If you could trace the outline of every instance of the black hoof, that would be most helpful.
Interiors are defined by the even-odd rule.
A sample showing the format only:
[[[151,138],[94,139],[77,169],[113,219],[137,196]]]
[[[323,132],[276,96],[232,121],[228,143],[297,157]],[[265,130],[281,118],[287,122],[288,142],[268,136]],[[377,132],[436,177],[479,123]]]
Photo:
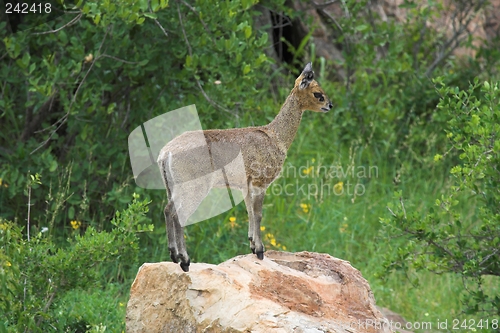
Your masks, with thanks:
[[[255,248],[251,248],[252,253],[255,254],[256,252],[255,253]]]
[[[177,257],[173,252],[172,254],[171,252],[170,257],[172,261],[172,262],[177,263],[178,263],[178,261],[176,257]]]
[[[185,272],[188,272],[189,271],[190,261],[189,259],[187,263],[185,263],[181,262],[180,265],[181,269]]]
[[[176,251],[176,248],[168,248],[171,260],[173,261],[171,262],[178,263]]]
[[[264,256],[264,252],[257,252],[256,254],[258,259],[263,260]]]

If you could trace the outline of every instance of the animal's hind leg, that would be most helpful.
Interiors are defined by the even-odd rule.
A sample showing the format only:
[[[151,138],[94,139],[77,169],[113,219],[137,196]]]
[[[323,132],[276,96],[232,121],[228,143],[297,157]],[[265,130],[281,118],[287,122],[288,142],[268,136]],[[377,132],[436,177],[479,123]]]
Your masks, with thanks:
[[[179,214],[182,218],[182,202],[177,208],[174,204],[174,199],[169,202],[170,207],[166,206],[170,209],[170,215],[171,219],[168,220],[167,225],[167,230],[170,254],[172,261],[176,263],[180,262],[180,265],[183,271],[185,272],[189,271],[190,259],[187,253],[184,236],[184,229],[179,220]]]
[[[190,260],[186,247],[184,235],[184,227],[181,226],[178,219],[176,219],[174,223],[175,223],[175,229],[178,253],[177,254],[177,258],[183,271],[188,272],[189,270]]]
[[[176,212],[175,217],[173,220],[177,253],[176,258],[184,272],[189,271],[190,259],[186,247],[186,242],[184,236],[184,227],[188,221],[190,216],[194,213],[210,191],[211,186],[210,182],[206,184],[198,182],[189,182],[178,186],[172,194],[172,201],[176,204],[174,208]]]
[[[177,263],[178,251],[177,243],[176,238],[176,232],[175,221],[177,218],[176,214],[175,205],[171,199],[166,206],[164,212],[166,225],[166,229],[168,242],[168,248],[170,255],[171,260],[175,263]]]
[[[183,227],[181,225],[179,221],[179,217],[173,200],[170,200],[165,209],[165,214],[167,231],[168,243],[168,247],[171,259],[174,263],[178,263],[180,260],[180,265],[183,271],[187,272],[189,269],[190,260],[187,252],[184,237]]]

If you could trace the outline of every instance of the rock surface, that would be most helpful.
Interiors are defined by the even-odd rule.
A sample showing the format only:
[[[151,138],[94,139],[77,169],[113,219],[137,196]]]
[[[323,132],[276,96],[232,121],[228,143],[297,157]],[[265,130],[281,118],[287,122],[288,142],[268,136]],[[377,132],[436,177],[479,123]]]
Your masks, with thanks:
[[[191,264],[189,273],[184,273],[177,264],[166,262],[145,264],[141,267],[131,288],[126,320],[127,332],[264,332],[295,332],[314,333],[327,332],[358,333],[391,332],[390,326],[376,306],[372,291],[360,272],[351,266],[349,262],[334,258],[328,255],[308,252],[292,253],[268,251],[264,260],[260,261],[253,255],[239,256],[217,265],[198,263]]]

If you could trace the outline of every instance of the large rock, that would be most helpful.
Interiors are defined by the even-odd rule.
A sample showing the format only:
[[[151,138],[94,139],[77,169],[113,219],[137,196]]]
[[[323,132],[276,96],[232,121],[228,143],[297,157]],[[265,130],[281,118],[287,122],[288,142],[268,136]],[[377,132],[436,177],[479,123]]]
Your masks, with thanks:
[[[391,332],[388,322],[376,307],[373,294],[367,282],[349,262],[334,258],[329,255],[308,252],[292,253],[268,251],[264,260],[260,261],[253,255],[239,256],[217,265],[198,263],[191,264],[189,273],[184,273],[177,264],[167,262],[143,264],[131,288],[126,320],[127,332],[257,332],[303,332],[314,333],[327,332],[358,333]]]

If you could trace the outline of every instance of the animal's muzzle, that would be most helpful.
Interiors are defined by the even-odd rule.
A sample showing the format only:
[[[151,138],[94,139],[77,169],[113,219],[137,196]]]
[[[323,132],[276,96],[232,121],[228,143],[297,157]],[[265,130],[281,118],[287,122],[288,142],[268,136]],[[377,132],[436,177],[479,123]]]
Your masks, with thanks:
[[[329,111],[333,106],[333,105],[330,101],[328,105],[326,106],[328,107],[324,107],[320,109],[325,113]]]

